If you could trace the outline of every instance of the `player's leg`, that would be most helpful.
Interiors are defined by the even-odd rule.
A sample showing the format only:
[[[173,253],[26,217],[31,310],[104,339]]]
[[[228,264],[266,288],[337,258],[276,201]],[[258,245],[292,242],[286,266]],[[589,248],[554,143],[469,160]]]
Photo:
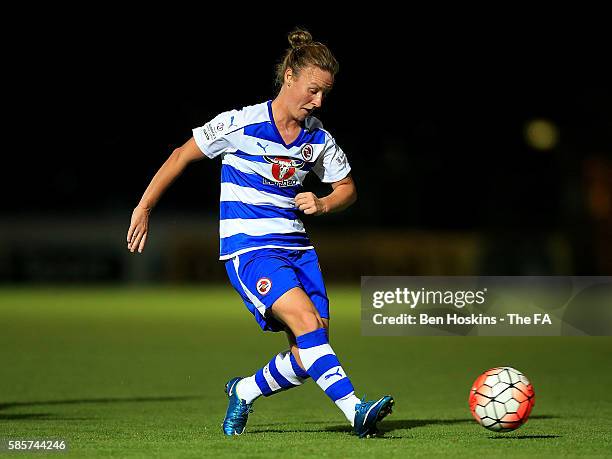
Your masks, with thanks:
[[[296,345],[292,347],[292,352],[302,356],[301,363],[317,383],[344,413],[348,420],[354,425],[355,431],[360,437],[370,436],[376,433],[376,423],[390,413],[394,402],[392,397],[386,396],[374,401],[359,401],[352,391],[348,391],[353,387],[348,378],[341,378],[342,374],[346,375],[333,351],[329,343],[329,302],[317,254],[313,249],[306,251],[295,251],[290,256],[296,273],[306,296],[313,304],[305,310],[312,310],[313,305],[316,312],[318,328],[312,331],[302,330],[308,332],[296,339]],[[321,333],[320,322],[322,322],[326,333]],[[326,370],[330,364],[338,366]],[[305,320],[313,325],[316,320]],[[311,348],[305,349],[310,344]]]
[[[304,368],[300,358],[295,335],[288,328],[285,330],[290,349],[282,352],[277,355],[269,362],[252,375],[241,379],[237,382],[236,387],[237,395],[251,405],[255,400],[261,396],[270,396],[276,393],[302,385],[309,377]],[[327,330],[329,322],[328,319],[322,319],[323,325]]]
[[[289,350],[281,352],[270,361],[251,376],[240,379],[236,384],[235,389],[239,398],[243,399],[247,404],[251,404],[261,396],[269,396],[282,391],[302,385],[309,377],[304,368],[300,358],[295,335],[288,328],[285,330],[289,346]],[[329,319],[322,319],[324,327],[328,328]]]
[[[231,282],[258,323],[264,331],[283,331],[287,328],[267,312],[275,300],[287,290],[299,284],[289,261],[283,258],[285,251],[261,250],[254,253],[247,253],[227,262],[226,267]],[[265,365],[252,375],[246,378],[234,377],[227,382],[225,389],[229,399],[229,404],[223,425],[224,431],[227,435],[241,434],[244,430],[253,402],[262,395],[267,396],[301,385],[309,376],[301,367],[291,351],[287,350],[276,355]]]
[[[246,378],[236,377],[229,380],[226,384],[225,390],[230,402],[223,425],[224,431],[227,435],[241,434],[244,430],[249,414],[252,410],[253,403],[262,395],[267,397],[294,387],[299,387],[310,377],[299,364],[290,350],[286,350],[276,355],[264,366],[254,374]]]
[[[294,359],[298,365],[301,370],[306,374],[306,377],[309,377],[305,371],[304,366],[299,355],[299,351],[295,335],[288,329],[286,331],[289,343],[290,349],[289,349]],[[329,336],[329,319],[321,318],[325,329],[328,331],[328,338]]]
[[[294,288],[283,295],[272,305],[272,311],[275,317],[289,328],[296,337],[296,348],[303,367],[306,371],[328,396],[343,412],[348,420],[353,424],[355,415],[355,407],[360,401],[354,394],[354,389],[352,384],[329,343],[326,327],[319,313],[310,299],[302,289]]]
[[[262,395],[268,397],[280,392],[302,385],[309,377],[300,364],[290,349],[282,352],[273,357],[270,361],[251,376],[240,379],[236,385],[236,389],[238,397],[244,400],[247,404],[251,404]]]
[[[260,250],[242,255],[226,265],[230,279],[263,330],[272,331],[284,331],[291,334],[290,330],[270,316],[267,311],[274,301],[287,290],[300,284],[290,263],[286,257],[289,252],[285,250]],[[267,396],[301,385],[308,376],[299,366],[293,353],[288,350],[278,354],[252,375],[241,379],[235,385],[238,396],[249,405],[262,395]],[[292,339],[288,336],[290,343]]]

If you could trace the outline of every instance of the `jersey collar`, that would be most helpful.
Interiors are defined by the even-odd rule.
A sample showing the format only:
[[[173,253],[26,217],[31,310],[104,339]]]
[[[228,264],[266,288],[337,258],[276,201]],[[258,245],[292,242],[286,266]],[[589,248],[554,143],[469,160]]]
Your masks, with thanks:
[[[302,139],[305,133],[304,127],[302,125],[300,132],[295,140],[289,144],[286,144],[279,132],[274,120],[272,109],[272,99],[267,102],[269,116],[272,127],[279,141],[284,147],[288,149],[294,146],[299,143]]]

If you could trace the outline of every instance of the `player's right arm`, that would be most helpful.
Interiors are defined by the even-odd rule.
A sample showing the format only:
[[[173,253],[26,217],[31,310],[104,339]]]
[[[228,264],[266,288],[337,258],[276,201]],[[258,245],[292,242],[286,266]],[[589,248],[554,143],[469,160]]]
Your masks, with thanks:
[[[155,175],[145,191],[139,203],[132,213],[130,226],[127,233],[127,247],[132,253],[136,250],[141,253],[144,248],[146,243],[148,231],[148,222],[150,213],[161,197],[166,190],[183,171],[189,163],[201,160],[204,156],[193,137],[182,146],[174,150]]]

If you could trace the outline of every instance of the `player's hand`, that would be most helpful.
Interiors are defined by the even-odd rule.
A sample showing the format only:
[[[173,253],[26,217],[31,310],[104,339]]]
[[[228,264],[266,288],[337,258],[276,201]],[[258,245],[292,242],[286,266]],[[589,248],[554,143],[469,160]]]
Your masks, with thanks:
[[[148,222],[150,210],[142,207],[136,207],[133,212],[129,229],[127,235],[127,248],[133,253],[136,249],[140,253],[142,252],[145,246],[148,232]]]
[[[296,207],[307,215],[320,215],[327,212],[326,206],[323,201],[317,197],[314,193],[310,192],[304,192],[296,195],[295,200]]]

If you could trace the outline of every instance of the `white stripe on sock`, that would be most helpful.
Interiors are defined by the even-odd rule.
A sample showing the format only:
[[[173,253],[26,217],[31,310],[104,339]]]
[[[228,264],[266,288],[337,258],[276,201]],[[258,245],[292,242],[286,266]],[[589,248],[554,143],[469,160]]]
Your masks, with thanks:
[[[263,374],[271,390],[275,392],[282,388],[281,387],[273,377],[270,372],[269,368],[269,364],[268,362],[263,369]]]
[[[303,349],[299,349],[299,354],[302,362],[307,372],[314,362],[322,356],[330,354],[335,355],[334,351],[328,343],[327,343],[309,348]]]
[[[295,373],[292,366],[290,356],[291,358],[291,351],[285,351],[285,352],[278,354],[275,359],[275,363],[278,371],[284,377],[291,383],[295,385],[300,385],[303,383],[304,379],[298,377]]]

